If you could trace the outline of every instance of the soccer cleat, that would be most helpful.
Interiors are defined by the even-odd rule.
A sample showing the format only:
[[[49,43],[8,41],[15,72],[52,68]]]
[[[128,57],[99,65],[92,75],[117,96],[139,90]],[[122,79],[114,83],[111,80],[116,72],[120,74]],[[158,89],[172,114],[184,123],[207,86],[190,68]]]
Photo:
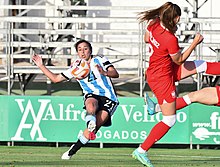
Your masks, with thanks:
[[[150,161],[147,156],[147,153],[139,153],[137,149],[134,151],[133,150],[132,156],[133,158],[138,160],[144,165],[148,167],[153,167],[152,163]]]
[[[89,137],[90,140],[95,140],[96,139],[96,135],[94,131],[95,131],[96,127],[96,125],[95,121],[91,120],[88,125]]]
[[[74,144],[68,149],[69,150],[64,153],[63,154],[61,158],[61,159],[66,160],[72,159],[70,158],[74,155],[72,154],[71,156],[70,151],[73,147],[74,145]]]
[[[156,110],[156,103],[153,102],[150,98],[146,92],[145,97],[145,101],[147,105],[147,111],[149,115],[153,115],[157,113]]]

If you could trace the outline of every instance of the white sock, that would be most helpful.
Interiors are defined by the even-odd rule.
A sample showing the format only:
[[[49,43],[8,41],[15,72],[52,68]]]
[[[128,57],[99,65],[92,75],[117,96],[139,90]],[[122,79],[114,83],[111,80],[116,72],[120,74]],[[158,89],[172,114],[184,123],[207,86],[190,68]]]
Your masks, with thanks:
[[[94,121],[96,124],[96,117],[93,115],[86,115],[85,117],[85,121],[87,125],[89,121]]]
[[[145,153],[147,151],[145,150],[144,150],[139,146],[137,149],[138,152],[141,153]]]
[[[183,97],[184,101],[188,104],[187,105],[191,104],[191,101],[188,95],[184,95]]]

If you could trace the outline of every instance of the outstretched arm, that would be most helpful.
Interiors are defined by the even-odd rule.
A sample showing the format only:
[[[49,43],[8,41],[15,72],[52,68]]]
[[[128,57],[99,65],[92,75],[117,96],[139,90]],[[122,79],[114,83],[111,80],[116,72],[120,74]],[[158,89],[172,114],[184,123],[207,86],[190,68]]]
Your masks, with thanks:
[[[32,58],[32,59],[34,62],[39,68],[51,81],[55,83],[60,82],[66,80],[61,74],[55,74],[52,72],[47,68],[46,67],[43,63],[42,58],[38,55],[34,55]]]
[[[177,64],[180,65],[184,63],[190,55],[194,49],[195,49],[197,45],[201,43],[203,40],[203,36],[199,33],[197,33],[193,41],[187,50],[186,50],[182,53],[179,52],[175,55],[171,56],[172,60]]]

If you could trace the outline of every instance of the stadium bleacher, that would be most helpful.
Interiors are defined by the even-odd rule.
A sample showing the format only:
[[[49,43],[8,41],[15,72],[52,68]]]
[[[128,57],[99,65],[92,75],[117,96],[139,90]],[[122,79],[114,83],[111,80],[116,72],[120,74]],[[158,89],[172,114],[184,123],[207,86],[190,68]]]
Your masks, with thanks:
[[[0,57],[1,61],[0,68],[0,82],[8,82],[8,94],[10,94],[14,81],[18,79],[14,76],[19,76],[18,82],[20,82],[22,87],[26,87],[23,83],[32,82],[37,75],[41,75],[41,73],[31,60],[32,55],[36,53],[40,54],[44,58],[45,62],[52,71],[59,73],[68,67],[72,59],[76,59],[76,54],[74,48],[74,43],[79,39],[86,39],[92,43],[94,50],[93,54],[104,54],[113,62],[115,66],[124,77],[118,84],[122,84],[127,82],[138,81],[140,84],[140,96],[143,96],[143,92],[146,85],[144,77],[144,72],[148,65],[149,54],[146,46],[143,42],[144,24],[138,24],[136,16],[137,12],[142,11],[150,7],[132,6],[88,6],[84,3],[83,5],[76,4],[68,6],[66,1],[59,5],[51,4],[40,1],[32,5],[9,5],[5,4],[0,6],[0,10],[7,14],[0,17],[0,22],[4,22],[0,28]],[[206,25],[214,24],[220,26],[220,18],[204,18],[194,17],[192,18],[181,18],[180,29],[177,33],[180,40],[180,46],[184,49],[189,43],[196,31],[200,31],[210,39],[201,44],[190,59],[205,59],[211,61],[218,61],[220,44],[218,40],[220,33],[219,29],[207,29]],[[201,86],[204,80],[196,77],[192,80],[202,83],[197,84]],[[203,48],[210,49],[214,54],[208,55]],[[108,15],[104,12],[113,13],[117,11],[113,16]],[[13,15],[12,10],[17,10],[16,15]],[[209,84],[213,84],[211,79]],[[25,94],[25,88],[22,93]],[[207,78],[211,76],[203,76]],[[128,10],[131,15],[128,15]]]

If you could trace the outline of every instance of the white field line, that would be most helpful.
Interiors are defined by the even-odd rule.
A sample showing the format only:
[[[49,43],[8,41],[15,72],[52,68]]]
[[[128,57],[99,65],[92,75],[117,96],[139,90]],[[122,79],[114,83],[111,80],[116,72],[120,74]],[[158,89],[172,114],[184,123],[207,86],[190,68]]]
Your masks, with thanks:
[[[187,155],[189,156],[185,155],[173,155],[165,154],[167,155],[163,154],[156,154],[158,155],[154,154],[149,154],[149,156],[154,157],[160,156],[161,157],[171,157],[176,158],[174,157],[181,158],[199,158],[203,159],[201,158],[210,159],[220,159],[220,156],[193,156]],[[91,153],[97,155],[101,155],[106,156],[104,155],[119,156],[131,156],[131,154],[120,154],[104,153]],[[78,154],[83,154],[87,155],[88,154],[92,154],[90,153],[80,153]]]
[[[219,159],[220,161],[220,156],[205,156],[207,155],[201,156],[196,156],[184,155],[180,155],[164,154],[157,154],[153,153],[148,155],[151,157],[163,157],[180,158],[189,158],[206,159]],[[102,153],[92,152],[93,155],[108,156],[132,156],[131,154],[127,154],[113,153]],[[38,154],[34,153],[36,154],[31,154],[29,155],[29,153],[19,153],[21,155],[27,155],[27,154],[30,156],[46,156],[57,157],[57,155],[51,154]],[[91,152],[87,152],[87,153],[79,151],[77,154],[78,155],[91,155]],[[0,153],[0,157],[2,155],[8,154],[12,155],[14,154],[18,154],[16,153],[7,153],[3,152],[5,153]]]

